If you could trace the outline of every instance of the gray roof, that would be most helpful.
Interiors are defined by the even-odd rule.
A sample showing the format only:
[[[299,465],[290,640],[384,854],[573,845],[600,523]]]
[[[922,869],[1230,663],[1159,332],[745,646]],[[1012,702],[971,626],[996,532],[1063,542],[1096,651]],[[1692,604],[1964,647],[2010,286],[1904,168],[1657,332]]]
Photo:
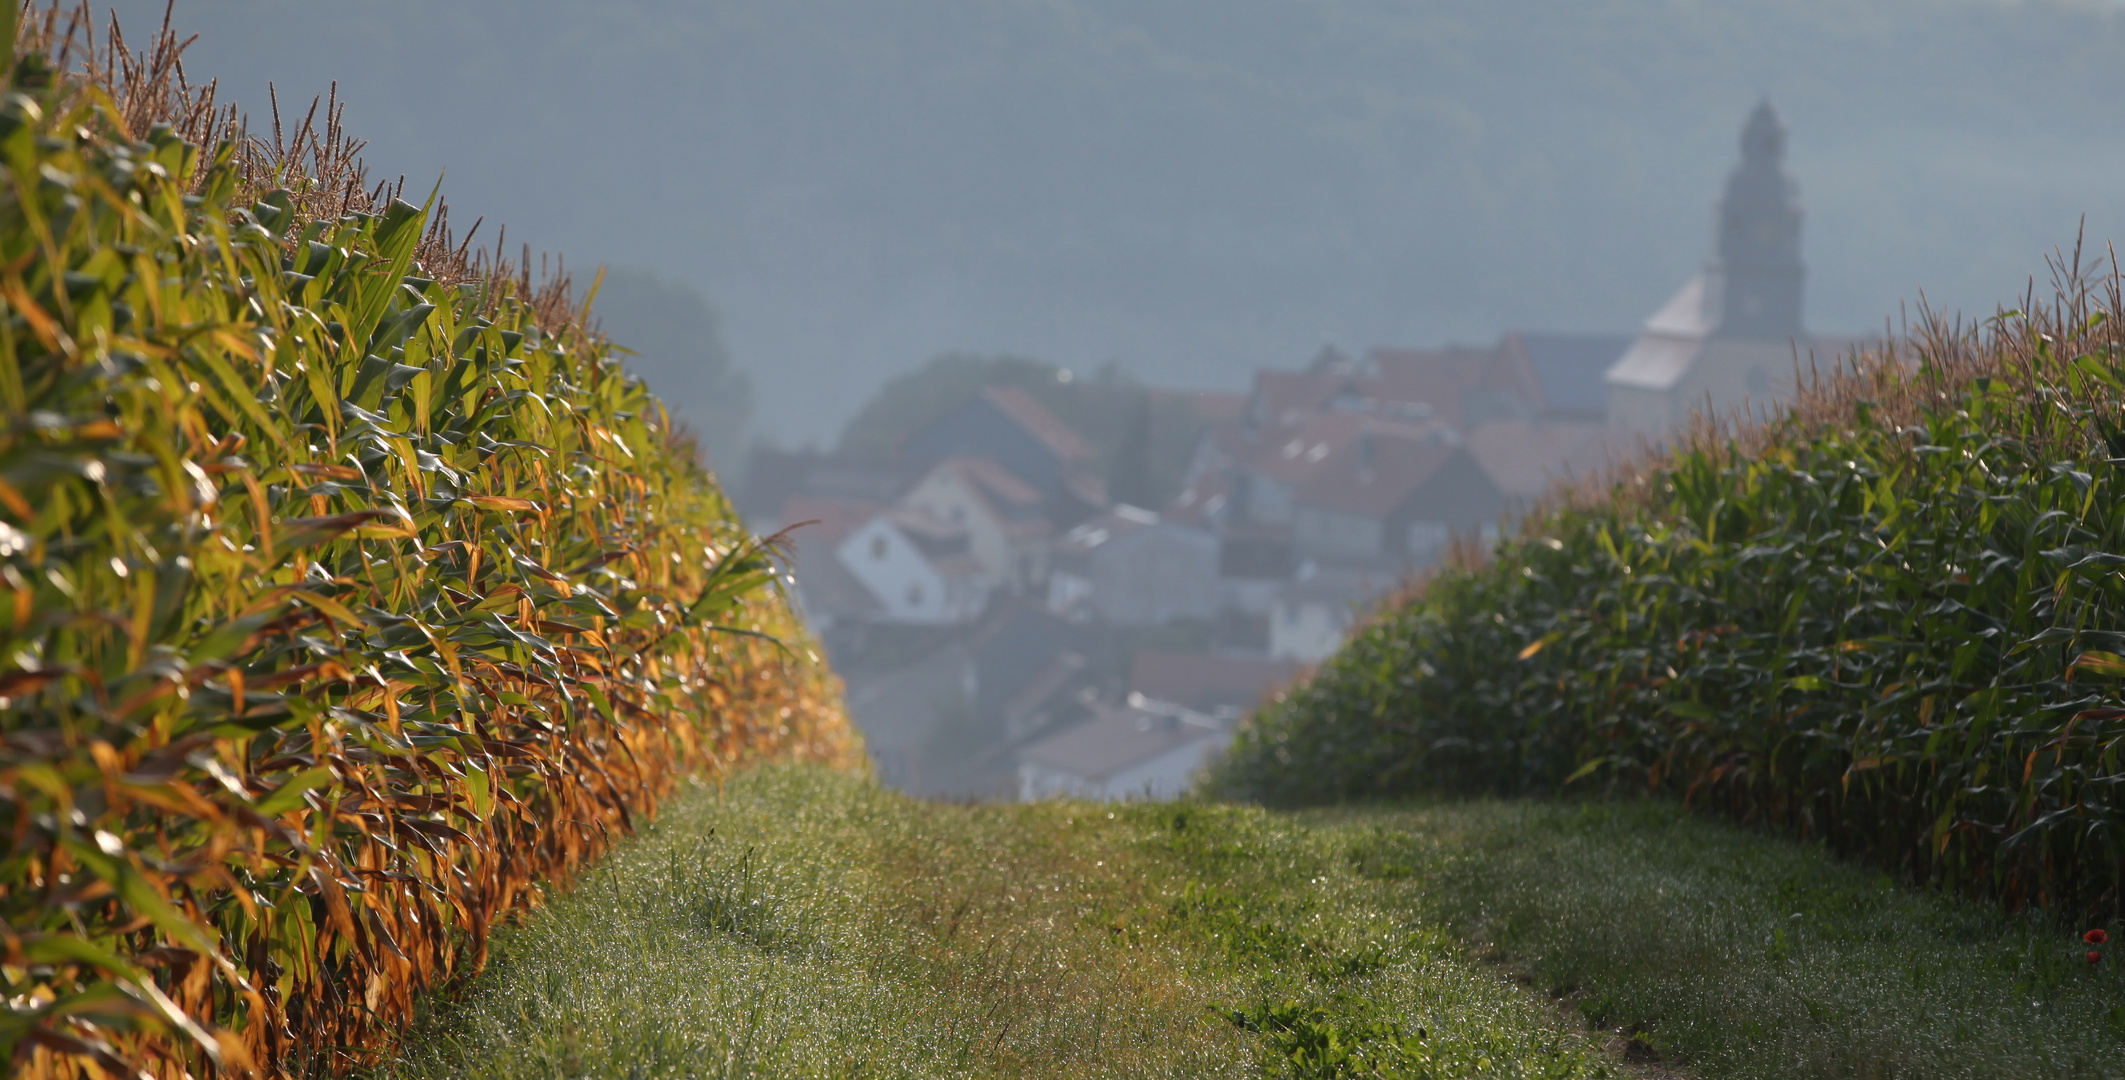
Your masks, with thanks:
[[[1029,745],[1019,752],[1019,760],[1057,770],[1091,781],[1103,781],[1134,766],[1144,763],[1185,745],[1222,734],[1224,728],[1212,719],[1174,705],[1133,696],[1132,704],[1122,707],[1101,707],[1093,718]]]
[[[1631,346],[1634,338],[1626,334],[1573,334],[1521,332],[1519,336],[1542,390],[1547,407],[1554,412],[1602,414],[1607,404],[1604,375]]]

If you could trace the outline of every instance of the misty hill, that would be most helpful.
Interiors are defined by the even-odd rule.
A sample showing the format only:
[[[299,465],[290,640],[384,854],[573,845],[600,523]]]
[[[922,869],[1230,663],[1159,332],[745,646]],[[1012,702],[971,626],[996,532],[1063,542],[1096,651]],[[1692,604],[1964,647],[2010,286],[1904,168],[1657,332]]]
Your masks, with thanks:
[[[696,437],[705,458],[721,472],[728,472],[740,459],[750,418],[752,389],[746,373],[735,369],[722,339],[719,313],[694,285],[636,268],[609,269],[595,298],[594,312],[601,331],[633,354],[624,358],[628,369],[644,377],[664,400],[676,419]]]
[[[1157,510],[1179,492],[1188,462],[1218,405],[1218,395],[1199,395],[1150,389],[1109,366],[1087,378],[1052,364],[1016,357],[980,357],[948,353],[891,380],[858,410],[841,432],[835,452],[855,460],[874,460],[897,455],[908,440],[967,404],[985,387],[1014,387],[1028,392],[1095,450],[1097,473],[1104,478],[1111,499]]]
[[[510,234],[588,261],[647,266],[702,287],[724,310],[733,354],[756,382],[766,432],[823,440],[889,377],[946,350],[1033,355],[1085,371],[1111,359],[1146,382],[1238,386],[1253,367],[1299,362],[1330,336],[1349,347],[1492,339],[1504,328],[1628,331],[1695,270],[1708,249],[1710,212],[1743,115],[1768,92],[1792,125],[1791,165],[1805,201],[1811,327],[1863,332],[1916,294],[1988,311],[2088,216],[2092,236],[2124,232],[2125,13],[2089,4],[1976,0],[1611,0],[1574,4],[1513,0],[893,0],[610,0],[592,5],[536,0],[344,0],[330,7],[286,0],[194,1],[177,18],[202,33],[193,69],[216,71],[261,127],[269,78],[289,103],[338,82],[380,171],[427,180],[444,171],[455,200],[530,230]],[[156,0],[120,4],[136,25],[160,16]]]

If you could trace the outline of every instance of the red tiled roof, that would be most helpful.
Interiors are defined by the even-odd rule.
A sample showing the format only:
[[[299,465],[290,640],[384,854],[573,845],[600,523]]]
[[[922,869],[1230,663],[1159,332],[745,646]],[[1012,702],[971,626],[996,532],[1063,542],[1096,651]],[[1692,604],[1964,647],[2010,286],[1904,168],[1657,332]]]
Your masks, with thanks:
[[[1214,469],[1197,476],[1189,482],[1166,509],[1164,516],[1179,523],[1200,524],[1217,508],[1221,507],[1229,485],[1228,473],[1222,469]]]
[[[1330,410],[1307,415],[1297,423],[1261,431],[1256,438],[1245,442],[1235,459],[1254,472],[1291,484],[1304,484],[1333,466],[1335,457],[1346,454],[1364,432],[1373,432],[1376,436],[1417,441],[1453,442],[1451,431],[1439,425],[1386,420],[1364,412]]]
[[[1016,387],[985,387],[980,393],[1013,421],[1044,444],[1061,461],[1072,463],[1093,461],[1097,455],[1092,447],[1028,393]]]
[[[1501,491],[1512,498],[1537,499],[1570,476],[1583,477],[1601,470],[1614,454],[1628,448],[1623,440],[1628,437],[1594,423],[1531,423],[1523,421],[1493,421],[1478,426],[1468,437],[1466,448]]]
[[[1461,446],[1445,439],[1420,436],[1411,438],[1406,432],[1379,428],[1361,428],[1333,446],[1319,466],[1297,487],[1296,500],[1310,506],[1384,519],[1456,457],[1467,453]],[[1364,441],[1370,439],[1370,462],[1365,461]]]
[[[816,615],[862,615],[879,609],[878,599],[843,566],[834,551],[850,532],[877,512],[878,506],[869,502],[811,496],[795,496],[786,501],[781,519],[793,523],[816,522],[796,528],[791,534],[791,564],[798,581],[798,590],[810,612]]]
[[[965,529],[945,520],[919,507],[904,505],[897,505],[884,512],[890,521],[913,539],[945,541],[963,537]]]
[[[879,510],[881,505],[869,501],[805,495],[796,495],[785,501],[779,520],[798,526],[791,534],[793,539],[801,544],[816,540],[830,549],[836,546],[851,532]]]
[[[1523,350],[1494,347],[1451,347],[1443,349],[1374,348],[1367,356],[1368,375],[1359,380],[1363,394],[1382,402],[1420,403],[1429,407],[1432,415],[1465,429],[1462,391],[1474,389],[1498,391],[1518,396],[1540,408],[1544,401],[1539,381]]]
[[[993,460],[985,457],[962,456],[945,459],[938,468],[953,470],[963,477],[977,494],[989,501],[999,511],[1017,512],[1030,509],[1037,512],[1041,507],[1044,497],[1039,490]]]
[[[1301,664],[1282,660],[1146,650],[1135,654],[1128,683],[1131,691],[1208,713],[1225,704],[1247,705],[1258,701],[1268,692],[1293,680],[1304,669]]]
[[[1136,507],[1124,505],[1117,507],[1079,524],[1067,532],[1056,545],[1057,554],[1070,554],[1087,552],[1111,540],[1158,524],[1160,520],[1157,514]]]

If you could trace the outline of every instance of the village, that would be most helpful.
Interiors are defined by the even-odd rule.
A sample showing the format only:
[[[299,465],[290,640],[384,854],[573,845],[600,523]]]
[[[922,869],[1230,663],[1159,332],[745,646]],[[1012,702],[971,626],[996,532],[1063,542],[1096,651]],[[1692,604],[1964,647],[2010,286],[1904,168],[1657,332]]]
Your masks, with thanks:
[[[788,529],[798,603],[847,683],[847,701],[883,781],[913,793],[953,798],[1172,797],[1223,746],[1245,712],[1336,650],[1371,607],[1444,555],[1455,538],[1482,543],[1563,482],[1595,476],[1614,456],[1662,438],[1696,410],[1754,409],[1775,404],[1811,366],[1832,363],[1852,342],[1807,336],[1801,317],[1800,207],[1782,164],[1785,128],[1767,102],[1750,116],[1716,221],[1715,257],[1633,336],[1510,331],[1488,346],[1373,348],[1354,358],[1328,345],[1301,367],[1257,371],[1246,393],[1147,388],[1145,398],[1184,428],[1176,492],[1141,483],[1142,447],[1101,450],[1023,385],[982,385],[881,453],[754,451],[740,508],[761,532]],[[1124,425],[1123,442],[1141,445],[1147,434]]]

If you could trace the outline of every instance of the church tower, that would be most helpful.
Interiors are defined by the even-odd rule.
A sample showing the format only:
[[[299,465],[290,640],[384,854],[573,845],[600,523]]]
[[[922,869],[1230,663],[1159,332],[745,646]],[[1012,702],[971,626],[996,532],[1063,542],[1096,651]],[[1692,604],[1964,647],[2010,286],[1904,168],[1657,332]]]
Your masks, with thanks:
[[[1783,169],[1787,128],[1767,99],[1752,112],[1741,135],[1741,161],[1730,174],[1716,214],[1716,256],[1706,267],[1703,317],[1717,338],[1781,342],[1805,336],[1802,318],[1803,265],[1800,254],[1801,212],[1796,185]]]

